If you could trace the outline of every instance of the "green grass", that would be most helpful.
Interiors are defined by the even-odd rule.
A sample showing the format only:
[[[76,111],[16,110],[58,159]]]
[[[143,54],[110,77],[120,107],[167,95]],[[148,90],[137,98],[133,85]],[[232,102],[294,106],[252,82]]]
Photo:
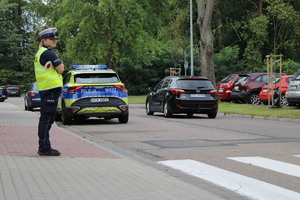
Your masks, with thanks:
[[[227,113],[232,114],[240,114],[244,115],[261,116],[269,117],[282,118],[287,118],[300,119],[300,111],[298,108],[294,107],[271,108],[265,105],[261,104],[261,105],[241,104],[230,103],[220,102],[219,105],[219,112]]]
[[[293,107],[271,108],[265,105],[262,104],[260,105],[240,104],[221,102],[219,104],[219,112],[231,114],[238,114],[245,115],[260,116],[280,118],[285,118],[300,119],[300,109]],[[144,104],[146,99],[146,95],[141,95],[139,96],[129,96],[129,103],[132,104],[136,103],[140,103]]]
[[[129,102],[130,104],[141,103],[145,104],[146,99],[146,95],[141,95],[137,96],[129,96]]]

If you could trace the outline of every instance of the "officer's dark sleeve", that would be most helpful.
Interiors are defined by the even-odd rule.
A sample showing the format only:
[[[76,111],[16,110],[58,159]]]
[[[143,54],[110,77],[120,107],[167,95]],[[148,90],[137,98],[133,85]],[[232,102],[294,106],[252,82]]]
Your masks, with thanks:
[[[61,64],[62,64],[62,62],[59,58],[55,53],[53,50],[47,49],[49,50],[47,50],[41,55],[40,62],[43,66],[44,65],[49,61],[51,61],[54,67],[56,67]]]

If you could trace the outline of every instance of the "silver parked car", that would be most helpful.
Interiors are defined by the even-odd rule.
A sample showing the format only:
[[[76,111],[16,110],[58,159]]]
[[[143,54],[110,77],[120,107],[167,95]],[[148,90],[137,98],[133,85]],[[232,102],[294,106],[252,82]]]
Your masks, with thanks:
[[[295,106],[300,106],[300,72],[298,72],[290,82],[288,89],[287,93],[286,91],[286,95],[287,101],[288,101],[290,105]]]

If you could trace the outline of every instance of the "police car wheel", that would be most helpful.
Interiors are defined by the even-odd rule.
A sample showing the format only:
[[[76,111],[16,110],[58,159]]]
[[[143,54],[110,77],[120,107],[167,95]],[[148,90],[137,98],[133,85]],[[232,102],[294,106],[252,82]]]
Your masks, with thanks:
[[[121,115],[118,117],[119,123],[127,123],[129,118],[129,114],[128,113],[124,115]]]
[[[62,121],[61,116],[58,112],[56,112],[55,121]]]
[[[62,121],[63,124],[66,125],[70,125],[72,120],[72,118],[68,116],[67,115],[65,112],[63,112],[61,117]]]
[[[61,118],[63,124],[66,125],[70,125],[72,121],[72,118],[69,116],[67,114],[65,110],[65,105],[63,105],[62,113]]]

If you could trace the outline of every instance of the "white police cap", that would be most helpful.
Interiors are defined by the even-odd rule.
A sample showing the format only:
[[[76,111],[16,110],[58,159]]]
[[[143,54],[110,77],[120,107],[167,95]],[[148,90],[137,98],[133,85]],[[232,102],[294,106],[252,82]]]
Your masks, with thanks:
[[[42,39],[45,38],[51,37],[58,38],[58,32],[56,28],[50,28],[46,29],[40,32],[39,35]]]

